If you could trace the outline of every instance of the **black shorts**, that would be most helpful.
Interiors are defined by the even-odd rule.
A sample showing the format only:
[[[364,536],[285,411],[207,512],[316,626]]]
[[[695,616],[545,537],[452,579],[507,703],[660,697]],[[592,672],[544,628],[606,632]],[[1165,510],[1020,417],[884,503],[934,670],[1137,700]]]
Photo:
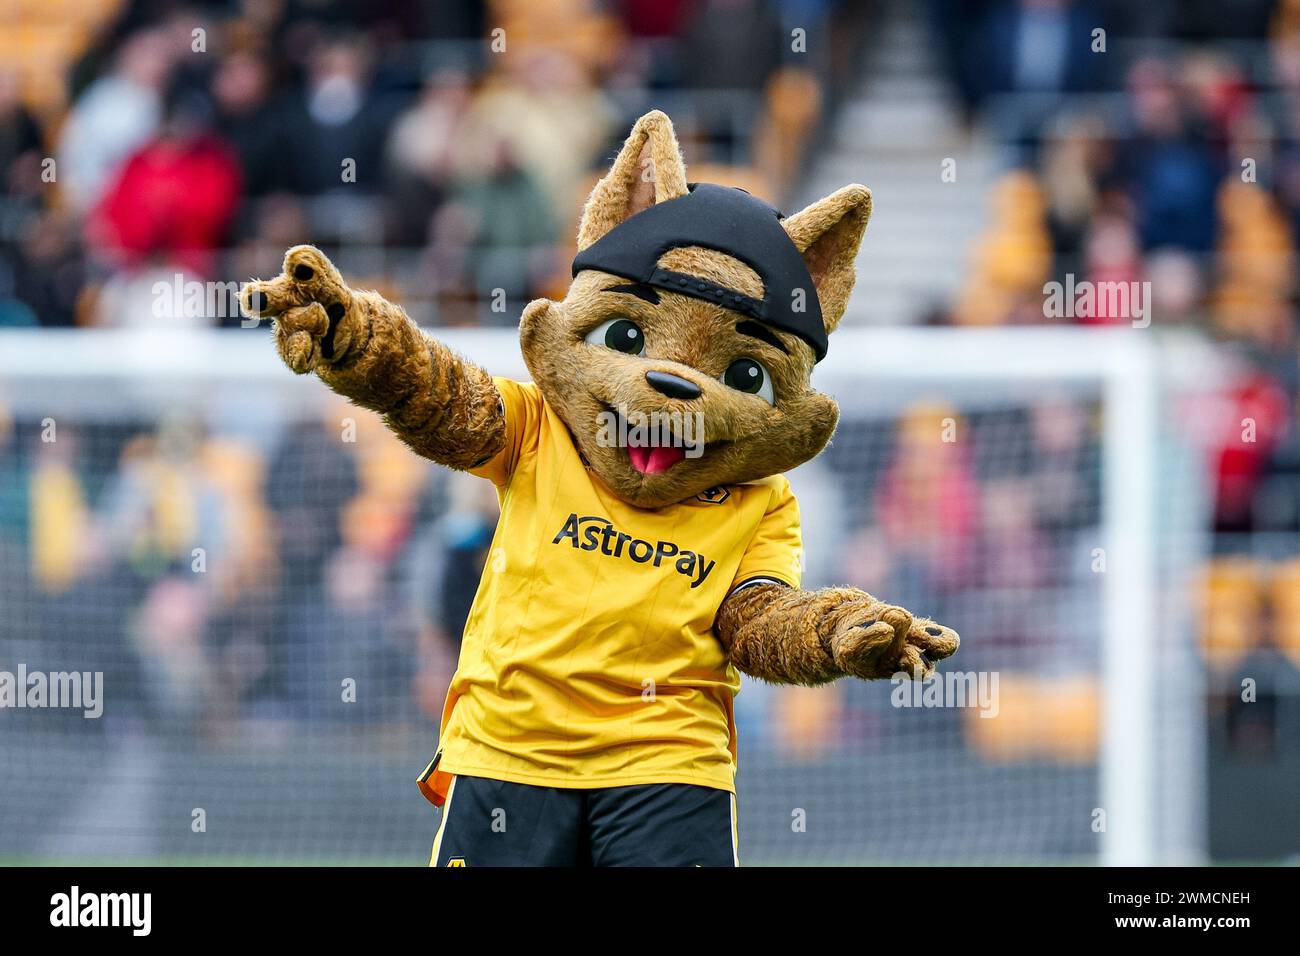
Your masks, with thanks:
[[[569,789],[537,786],[457,775],[446,797],[430,863],[434,866],[738,866],[733,795],[726,791],[688,784],[656,784],[594,789]]]

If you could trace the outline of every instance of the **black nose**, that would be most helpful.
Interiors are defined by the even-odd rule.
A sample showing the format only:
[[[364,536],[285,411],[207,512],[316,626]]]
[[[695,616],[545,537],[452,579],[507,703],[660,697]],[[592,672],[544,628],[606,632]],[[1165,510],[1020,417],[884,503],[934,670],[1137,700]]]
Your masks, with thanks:
[[[701,389],[693,383],[681,377],[668,373],[656,371],[648,371],[645,376],[649,384],[659,392],[671,398],[686,399],[695,399],[701,395]]]
[[[254,292],[249,295],[249,307],[253,315],[261,315],[266,309],[268,305],[268,299],[267,294],[260,292]]]

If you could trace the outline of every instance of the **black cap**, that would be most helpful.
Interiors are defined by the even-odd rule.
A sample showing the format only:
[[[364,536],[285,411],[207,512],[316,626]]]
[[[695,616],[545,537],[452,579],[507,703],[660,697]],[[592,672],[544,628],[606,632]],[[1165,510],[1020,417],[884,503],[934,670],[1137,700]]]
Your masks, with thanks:
[[[658,203],[629,218],[574,257],[572,274],[590,268],[723,306],[803,338],[813,349],[818,362],[827,354],[827,340],[818,295],[805,261],[781,225],[780,211],[743,190],[711,184],[689,184],[687,195]],[[764,283],[763,299],[757,299],[698,277],[660,268],[658,263],[665,251],[686,246],[697,246],[715,250],[740,260],[754,270]],[[802,311],[795,310],[796,300],[804,305]]]

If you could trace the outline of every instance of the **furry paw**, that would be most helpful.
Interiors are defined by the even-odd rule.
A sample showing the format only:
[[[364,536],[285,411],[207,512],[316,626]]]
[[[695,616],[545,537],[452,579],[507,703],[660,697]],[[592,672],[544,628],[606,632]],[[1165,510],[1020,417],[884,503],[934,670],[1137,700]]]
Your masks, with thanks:
[[[305,306],[291,308],[279,315],[274,322],[276,347],[281,358],[292,371],[298,374],[304,374],[313,370],[320,356],[320,344],[329,330],[329,319],[323,307],[317,302]]]
[[[311,371],[317,364],[337,362],[346,353],[348,346],[360,339],[361,309],[353,309],[353,294],[329,259],[315,247],[300,244],[286,252],[282,274],[273,279],[248,282],[241,291],[241,307],[249,316],[274,318],[277,349],[282,358],[293,371],[300,374]]]
[[[840,609],[842,617],[829,641],[829,650],[837,666],[847,674],[865,679],[887,678],[901,672],[921,681],[933,675],[936,662],[952,655],[958,648],[960,640],[956,632],[927,619],[916,619],[905,609],[864,598],[846,613]]]

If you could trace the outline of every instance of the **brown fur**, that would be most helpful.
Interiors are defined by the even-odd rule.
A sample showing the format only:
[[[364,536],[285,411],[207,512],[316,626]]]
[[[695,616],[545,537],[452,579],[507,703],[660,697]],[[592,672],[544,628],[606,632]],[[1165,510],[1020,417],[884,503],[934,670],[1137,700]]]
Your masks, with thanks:
[[[704,301],[657,289],[658,303],[611,289],[627,281],[589,269],[577,275],[563,301],[535,300],[525,309],[519,326],[525,361],[544,398],[564,420],[595,475],[621,499],[643,508],[663,508],[716,486],[743,483],[786,471],[816,456],[828,443],[839,419],[835,402],[811,388],[813,349],[795,335],[772,329],[785,351],[736,330],[745,316]],[[457,469],[478,465],[504,447],[505,427],[499,396],[488,374],[421,332],[400,308],[372,292],[350,290],[325,256],[309,245],[289,249],[281,277],[245,287],[243,305],[250,314],[276,316],[276,346],[287,365],[299,374],[313,371],[334,390],[383,414],[390,427],[417,453]],[[739,669],[767,681],[816,684],[847,675],[877,679],[901,670],[922,677],[958,646],[956,633],[853,589],[802,590],[759,584],[732,594],[718,610],[715,632]],[[636,212],[687,193],[686,172],[670,120],[655,110],[638,120],[607,175],[596,184],[582,216],[577,244],[584,249]],[[865,186],[850,184],[782,222],[809,267],[828,333],[839,324],[854,284],[854,262],[871,210],[871,193]],[[655,475],[633,468],[626,449],[599,443],[598,432],[610,408],[634,413],[703,413],[705,452]],[[752,296],[762,296],[762,281],[750,267],[718,251],[689,247],[669,251],[660,261],[664,267],[710,280]],[[598,326],[620,316],[638,323],[645,337],[644,353],[632,356],[584,340]],[[731,388],[721,380],[726,368],[739,357],[760,361],[770,374],[775,402]],[[655,369],[695,382],[702,394],[692,401],[669,398],[650,386],[645,374]]]
[[[506,427],[497,389],[488,374],[421,331],[402,309],[375,293],[349,289],[330,261],[313,246],[296,246],[287,252],[281,277],[247,284],[241,294],[243,309],[251,315],[275,316],[275,343],[284,362],[299,375],[314,371],[328,386],[359,405],[381,413],[393,432],[418,454],[453,468],[468,469],[494,456],[505,444]],[[328,307],[341,305],[343,313],[330,340]]]
[[[778,584],[758,584],[736,591],[722,603],[714,630],[738,670],[771,683],[821,684],[843,676],[878,679],[901,673],[924,680],[934,672],[934,662],[954,654],[960,640],[955,632],[928,619],[916,619],[903,608],[885,604],[865,592],[850,588],[829,588],[813,591],[792,589]]]

